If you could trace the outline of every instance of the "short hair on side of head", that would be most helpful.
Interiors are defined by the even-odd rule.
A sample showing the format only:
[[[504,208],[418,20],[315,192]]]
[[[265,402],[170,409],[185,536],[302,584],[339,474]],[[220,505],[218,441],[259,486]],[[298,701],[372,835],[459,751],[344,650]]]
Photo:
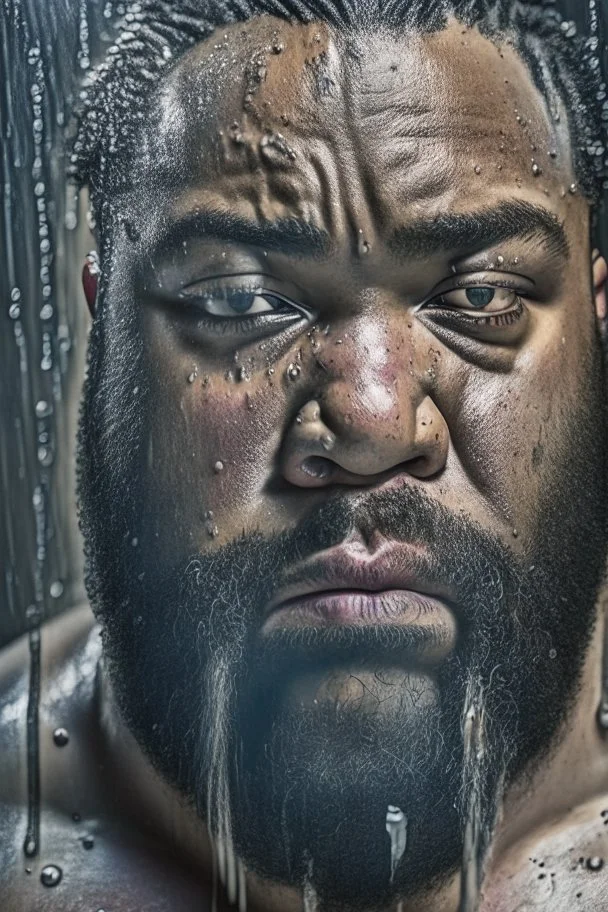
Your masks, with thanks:
[[[551,5],[513,0],[143,0],[131,4],[119,28],[119,36],[102,61],[87,76],[79,94],[68,174],[81,186],[87,186],[100,232],[109,198],[130,187],[129,162],[133,161],[141,131],[150,112],[149,103],[160,80],[190,48],[211,36],[217,29],[266,14],[292,22],[323,22],[339,31],[359,33],[384,28],[393,31],[433,32],[445,28],[451,16],[495,41],[509,42],[522,58],[553,119],[558,119],[560,106],[567,110],[574,170],[578,185],[594,210],[598,206],[607,175],[608,106],[606,86],[602,79],[597,37],[583,38]]]

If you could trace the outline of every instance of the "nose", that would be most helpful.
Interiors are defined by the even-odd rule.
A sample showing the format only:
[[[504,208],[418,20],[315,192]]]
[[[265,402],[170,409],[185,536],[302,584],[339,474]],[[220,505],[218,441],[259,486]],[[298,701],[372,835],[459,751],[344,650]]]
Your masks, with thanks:
[[[321,487],[333,484],[372,485],[399,471],[420,479],[431,478],[445,467],[449,445],[449,431],[444,418],[420,379],[403,369],[396,373],[392,383],[386,383],[386,364],[369,373],[369,363],[354,358],[335,376],[329,378],[323,392],[306,402],[287,431],[281,454],[281,469],[285,480],[298,487]]]

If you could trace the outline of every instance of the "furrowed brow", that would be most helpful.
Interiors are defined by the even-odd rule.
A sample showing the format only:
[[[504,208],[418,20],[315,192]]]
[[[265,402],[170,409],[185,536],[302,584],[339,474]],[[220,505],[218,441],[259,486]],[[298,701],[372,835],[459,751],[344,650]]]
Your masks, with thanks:
[[[330,246],[330,240],[327,232],[310,223],[291,218],[258,222],[248,220],[234,214],[219,211],[198,209],[167,225],[153,242],[152,257],[163,257],[181,248],[183,244],[204,238],[257,247],[297,258],[319,259],[327,256]]]
[[[551,255],[567,259],[569,255],[569,245],[563,224],[555,214],[539,205],[519,200],[504,202],[495,208],[481,210],[475,213],[447,213],[436,218],[419,221],[396,230],[389,242],[389,246],[393,255],[399,258],[426,258],[443,253],[471,253],[480,251],[515,238],[537,240],[545,246]]]

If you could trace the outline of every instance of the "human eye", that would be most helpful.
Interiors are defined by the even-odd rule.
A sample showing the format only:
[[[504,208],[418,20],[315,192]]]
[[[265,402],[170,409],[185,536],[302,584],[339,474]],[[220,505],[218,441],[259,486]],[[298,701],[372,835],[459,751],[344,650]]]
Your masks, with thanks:
[[[533,294],[533,283],[515,276],[485,275],[454,277],[438,286],[433,292],[417,309],[418,313],[428,316],[434,324],[442,328],[467,334],[491,342],[511,342],[517,339],[526,322],[527,309],[523,300]]]
[[[474,314],[498,314],[512,311],[518,303],[518,295],[515,290],[499,286],[481,285],[468,286],[445,292],[437,296],[428,303],[428,307],[436,308],[440,307],[457,309]]]
[[[278,283],[269,277],[259,276],[227,276],[212,280],[206,279],[189,285],[182,290],[179,296],[180,301],[197,321],[223,332],[244,332],[277,323],[289,322],[303,318],[312,319],[312,311],[277,288]]]

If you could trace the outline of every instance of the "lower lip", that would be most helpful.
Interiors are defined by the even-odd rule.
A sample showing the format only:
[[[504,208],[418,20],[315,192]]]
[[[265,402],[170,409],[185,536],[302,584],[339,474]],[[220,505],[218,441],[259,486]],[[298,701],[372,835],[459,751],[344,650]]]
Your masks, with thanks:
[[[436,598],[407,590],[392,589],[378,592],[345,590],[321,592],[289,600],[276,608],[268,617],[263,628],[263,633],[284,629],[303,628],[325,628],[345,626],[373,627],[378,626],[402,626],[428,629],[429,637],[438,645],[443,644],[446,653],[451,651],[456,641],[456,624],[453,614],[445,604]]]

